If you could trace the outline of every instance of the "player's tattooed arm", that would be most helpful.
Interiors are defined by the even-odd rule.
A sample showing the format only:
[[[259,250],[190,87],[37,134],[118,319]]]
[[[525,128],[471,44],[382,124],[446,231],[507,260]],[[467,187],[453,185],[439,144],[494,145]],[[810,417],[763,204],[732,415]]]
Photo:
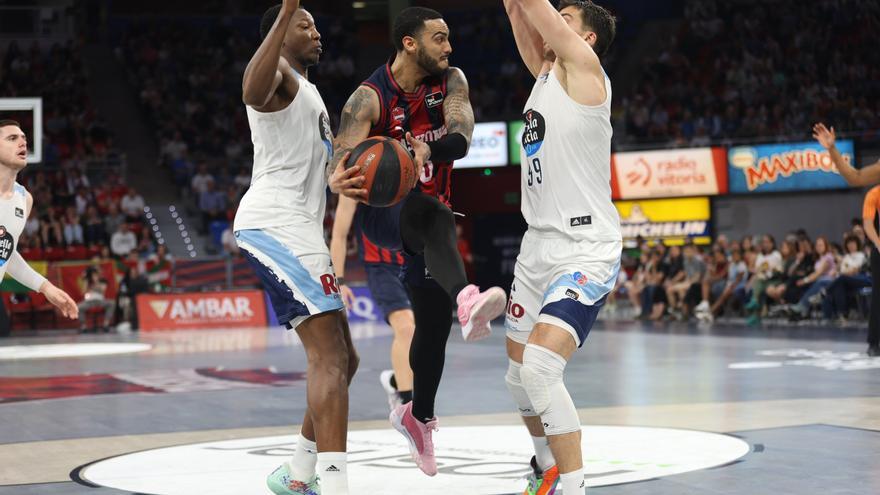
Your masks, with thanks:
[[[447,91],[444,102],[444,114],[448,135],[458,133],[465,137],[469,146],[472,138],[475,122],[473,110],[469,97],[469,86],[466,77],[460,69],[453,67],[449,69],[447,81]]]
[[[327,170],[328,184],[333,193],[339,193],[356,199],[360,199],[363,180],[359,175],[359,171],[352,169],[345,171],[342,165],[352,149],[369,136],[370,129],[378,122],[380,115],[379,99],[377,93],[372,89],[366,86],[359,86],[343,107],[339,129],[335,139],[333,157]]]

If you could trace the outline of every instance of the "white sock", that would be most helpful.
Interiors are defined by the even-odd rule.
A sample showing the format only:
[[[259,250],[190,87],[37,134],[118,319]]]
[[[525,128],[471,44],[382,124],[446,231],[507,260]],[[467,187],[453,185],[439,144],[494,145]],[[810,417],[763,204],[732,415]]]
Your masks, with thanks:
[[[531,436],[534,445],[536,456],[536,461],[539,469],[543,472],[545,472],[553,466],[555,462],[548,442],[546,436],[537,437]]]
[[[564,495],[585,495],[586,487],[583,468],[580,469],[569,473],[560,474],[560,478],[562,487],[562,491]]]
[[[294,479],[305,482],[309,481],[315,474],[315,469],[317,461],[317,448],[316,443],[300,434],[297,439],[296,449],[289,464],[290,468],[290,473]]]
[[[344,452],[321,452],[317,454],[317,473],[320,479],[320,484],[322,495],[348,495],[347,460],[347,454]]]

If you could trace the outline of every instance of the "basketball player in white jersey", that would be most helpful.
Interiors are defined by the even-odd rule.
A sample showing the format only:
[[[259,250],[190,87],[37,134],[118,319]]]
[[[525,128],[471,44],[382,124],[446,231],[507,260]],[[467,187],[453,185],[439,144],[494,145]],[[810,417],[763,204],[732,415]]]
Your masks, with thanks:
[[[564,368],[576,349],[582,346],[618,275],[622,245],[618,214],[611,200],[610,163],[612,129],[610,121],[611,86],[599,60],[614,39],[615,19],[608,11],[586,0],[561,0],[558,12],[547,0],[504,0],[519,52],[536,81],[524,110],[525,129],[522,140],[522,212],[528,225],[517,262],[506,318],[508,356],[510,360],[506,381],[535,444],[536,456],[532,460],[533,471],[525,495],[551,494],[560,483],[565,495],[584,494],[585,487],[581,447],[581,429],[577,410],[563,382]]]
[[[27,139],[18,122],[10,120],[0,120],[0,280],[7,273],[18,282],[30,289],[41,293],[68,318],[74,319],[78,318],[78,307],[68,294],[54,285],[28,265],[24,259],[17,251],[18,241],[33,206],[33,196],[16,181],[17,174],[27,166]]]
[[[331,157],[332,140],[326,108],[317,89],[307,78],[308,67],[318,63],[322,50],[320,37],[311,14],[299,7],[299,0],[287,0],[265,12],[261,26],[262,43],[245,70],[243,81],[243,94],[254,147],[254,161],[251,185],[241,202],[234,221],[235,241],[262,281],[280,323],[295,330],[303,343],[308,361],[307,409],[294,456],[268,476],[267,484],[275,494],[326,495],[348,495],[346,445],[348,408],[348,385],[357,368],[358,359],[353,346],[323,232],[327,165]]]

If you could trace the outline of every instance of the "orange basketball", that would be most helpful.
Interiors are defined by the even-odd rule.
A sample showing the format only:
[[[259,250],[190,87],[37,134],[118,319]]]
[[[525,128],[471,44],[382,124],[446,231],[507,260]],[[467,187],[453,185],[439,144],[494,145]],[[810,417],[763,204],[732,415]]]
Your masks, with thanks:
[[[397,203],[415,187],[418,175],[412,155],[400,142],[392,138],[384,136],[376,136],[364,140],[354,148],[345,164],[346,169],[356,166],[360,168],[362,175],[366,178],[363,186],[368,192],[367,203],[372,206],[383,207],[391,206]]]

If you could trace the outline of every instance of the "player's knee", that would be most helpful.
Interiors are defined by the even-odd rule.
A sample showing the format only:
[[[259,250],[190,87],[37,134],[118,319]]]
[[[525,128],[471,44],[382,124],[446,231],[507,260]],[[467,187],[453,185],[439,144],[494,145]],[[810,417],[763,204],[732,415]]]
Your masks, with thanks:
[[[562,383],[564,370],[566,362],[561,356],[543,347],[528,343],[523,353],[523,362],[520,372],[520,377],[523,387],[537,414],[542,414],[549,408],[551,399],[549,391],[554,385]]]
[[[343,342],[338,348],[321,352],[314,352],[309,357],[309,366],[315,373],[323,376],[331,381],[347,380],[350,373],[352,360],[356,370],[357,364],[357,356],[352,354]]]
[[[512,396],[521,415],[533,417],[538,415],[528,395],[523,386],[521,379],[521,373],[522,365],[512,360],[509,360],[509,366],[505,378],[506,385]]]

